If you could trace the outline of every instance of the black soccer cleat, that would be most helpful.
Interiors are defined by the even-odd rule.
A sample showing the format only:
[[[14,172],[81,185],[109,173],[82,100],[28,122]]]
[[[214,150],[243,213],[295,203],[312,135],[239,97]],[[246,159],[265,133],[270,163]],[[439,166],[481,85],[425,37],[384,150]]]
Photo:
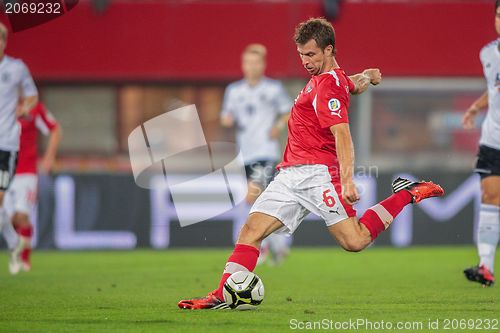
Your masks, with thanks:
[[[483,287],[489,287],[494,285],[495,279],[493,273],[488,270],[484,265],[480,266],[478,265],[473,267],[465,269],[463,272],[464,272],[465,276],[469,281],[476,282],[480,283]]]
[[[412,203],[418,203],[426,198],[443,196],[445,192],[444,191],[441,186],[432,182],[423,181],[417,182],[413,182],[409,180],[400,177],[393,181],[392,186],[393,193],[396,193],[402,190],[406,190],[411,194],[412,198]]]

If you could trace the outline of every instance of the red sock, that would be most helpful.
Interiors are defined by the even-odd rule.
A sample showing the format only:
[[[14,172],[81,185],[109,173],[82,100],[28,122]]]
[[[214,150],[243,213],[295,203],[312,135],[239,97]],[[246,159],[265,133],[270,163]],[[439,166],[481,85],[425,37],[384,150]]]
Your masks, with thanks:
[[[20,257],[23,262],[28,262],[28,264],[30,260],[31,248],[24,248],[21,252]]]
[[[394,219],[407,204],[411,203],[412,199],[411,194],[404,190],[397,192],[378,204],[368,209],[360,219],[360,223],[364,224],[371,234],[371,239],[374,240],[378,235],[378,234],[387,229]]]
[[[30,226],[24,227],[18,227],[17,226],[16,231],[23,239],[24,237],[25,244],[20,254],[20,257],[23,262],[29,262],[30,258],[31,250],[31,240],[33,232],[33,228],[30,224]]]
[[[259,250],[252,246],[241,244],[236,244],[233,252],[228,259],[222,276],[218,288],[215,292],[215,296],[222,300],[223,300],[222,290],[224,284],[231,274],[240,271],[253,271],[256,265],[259,254]]]
[[[33,233],[33,227],[31,226],[27,226],[29,227],[18,227],[16,230],[19,235],[27,238],[31,238]]]

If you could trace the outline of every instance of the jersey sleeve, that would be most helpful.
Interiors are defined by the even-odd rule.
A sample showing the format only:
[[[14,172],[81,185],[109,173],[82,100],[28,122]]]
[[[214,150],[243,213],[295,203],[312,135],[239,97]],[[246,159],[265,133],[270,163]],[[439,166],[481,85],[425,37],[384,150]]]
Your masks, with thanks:
[[[348,84],[350,94],[351,93],[355,90],[356,87],[354,83],[350,78],[350,77],[346,75],[346,79]]]
[[[35,116],[35,124],[38,130],[45,135],[47,135],[51,132],[57,127],[58,127],[58,123],[51,113],[47,110],[43,104],[39,104],[37,112]]]
[[[279,114],[285,114],[290,112],[291,111],[292,103],[291,99],[281,82],[279,82],[277,88],[277,92],[275,96],[275,102],[276,110],[277,110]]]
[[[21,60],[21,79],[20,83],[22,91],[22,95],[25,97],[29,97],[38,95],[38,93],[32,77],[26,65]]]
[[[487,49],[488,48],[484,47],[480,50],[479,55],[479,57],[481,64],[483,67],[484,68],[486,61],[485,57],[486,58]]]
[[[348,98],[346,89],[340,84],[339,80],[332,76],[321,81],[317,86],[316,95],[313,100],[313,106],[319,121],[321,128],[327,128],[340,123],[348,123],[348,111],[347,113]]]
[[[492,58],[496,59],[497,57],[497,52],[495,51],[498,47],[499,41],[495,40],[487,44],[480,50],[479,55],[480,61],[482,65],[484,69],[486,65]]]

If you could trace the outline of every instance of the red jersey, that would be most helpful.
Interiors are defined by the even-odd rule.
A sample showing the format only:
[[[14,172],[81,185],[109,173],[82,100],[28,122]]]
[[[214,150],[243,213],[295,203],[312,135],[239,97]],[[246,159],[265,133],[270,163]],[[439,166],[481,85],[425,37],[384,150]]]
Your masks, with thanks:
[[[50,113],[46,109],[42,103],[38,103],[30,112],[27,116],[17,118],[21,125],[20,147],[18,157],[18,162],[15,174],[30,173],[37,174],[38,145],[37,142],[38,134],[38,130],[45,135],[47,135],[57,127],[58,123]]]
[[[278,168],[289,166],[305,164],[322,164],[328,166],[332,170],[337,170],[333,176],[338,176],[338,162],[336,152],[335,139],[330,130],[331,126],[342,123],[348,123],[348,109],[350,98],[350,92],[354,90],[355,86],[342,69],[338,68],[331,71],[312,77],[296,99],[288,123],[288,139],[282,163],[278,164]]]

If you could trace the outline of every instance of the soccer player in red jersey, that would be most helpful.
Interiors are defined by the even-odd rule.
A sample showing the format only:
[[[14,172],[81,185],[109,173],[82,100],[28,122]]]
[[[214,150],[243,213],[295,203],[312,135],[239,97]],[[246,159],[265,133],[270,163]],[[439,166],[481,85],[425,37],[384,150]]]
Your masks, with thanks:
[[[28,271],[31,269],[30,255],[31,251],[31,240],[33,232],[33,228],[30,217],[31,213],[36,202],[38,178],[37,173],[38,151],[38,131],[45,135],[49,136],[48,144],[44,155],[40,165],[39,171],[44,174],[48,174],[52,168],[61,136],[61,129],[54,117],[50,114],[42,103],[38,103],[29,113],[29,114],[18,119],[21,125],[21,129],[20,146],[16,171],[12,184],[7,193],[7,205],[13,213],[12,218],[12,223],[20,238],[22,248],[20,255],[23,270]]]
[[[223,301],[222,291],[224,283],[230,275],[238,271],[253,271],[256,265],[261,241],[273,232],[293,233],[310,211],[323,218],[331,235],[345,250],[356,252],[363,250],[383,231],[388,228],[396,216],[407,204],[417,203],[426,198],[444,195],[443,188],[431,182],[414,182],[399,178],[392,183],[393,195],[372,207],[358,220],[353,206],[360,198],[353,180],[354,157],[352,140],[349,129],[348,112],[350,94],[362,93],[371,84],[380,84],[381,76],[379,69],[370,69],[349,78],[335,60],[335,34],[332,25],[324,19],[314,18],[298,25],[295,34],[297,49],[304,67],[312,77],[295,101],[288,124],[288,140],[282,163],[278,165],[279,173],[255,202],[245,225],[241,229],[238,241],[226,264],[218,288],[203,298],[182,300],[177,305],[184,309],[221,309],[229,307]]]

